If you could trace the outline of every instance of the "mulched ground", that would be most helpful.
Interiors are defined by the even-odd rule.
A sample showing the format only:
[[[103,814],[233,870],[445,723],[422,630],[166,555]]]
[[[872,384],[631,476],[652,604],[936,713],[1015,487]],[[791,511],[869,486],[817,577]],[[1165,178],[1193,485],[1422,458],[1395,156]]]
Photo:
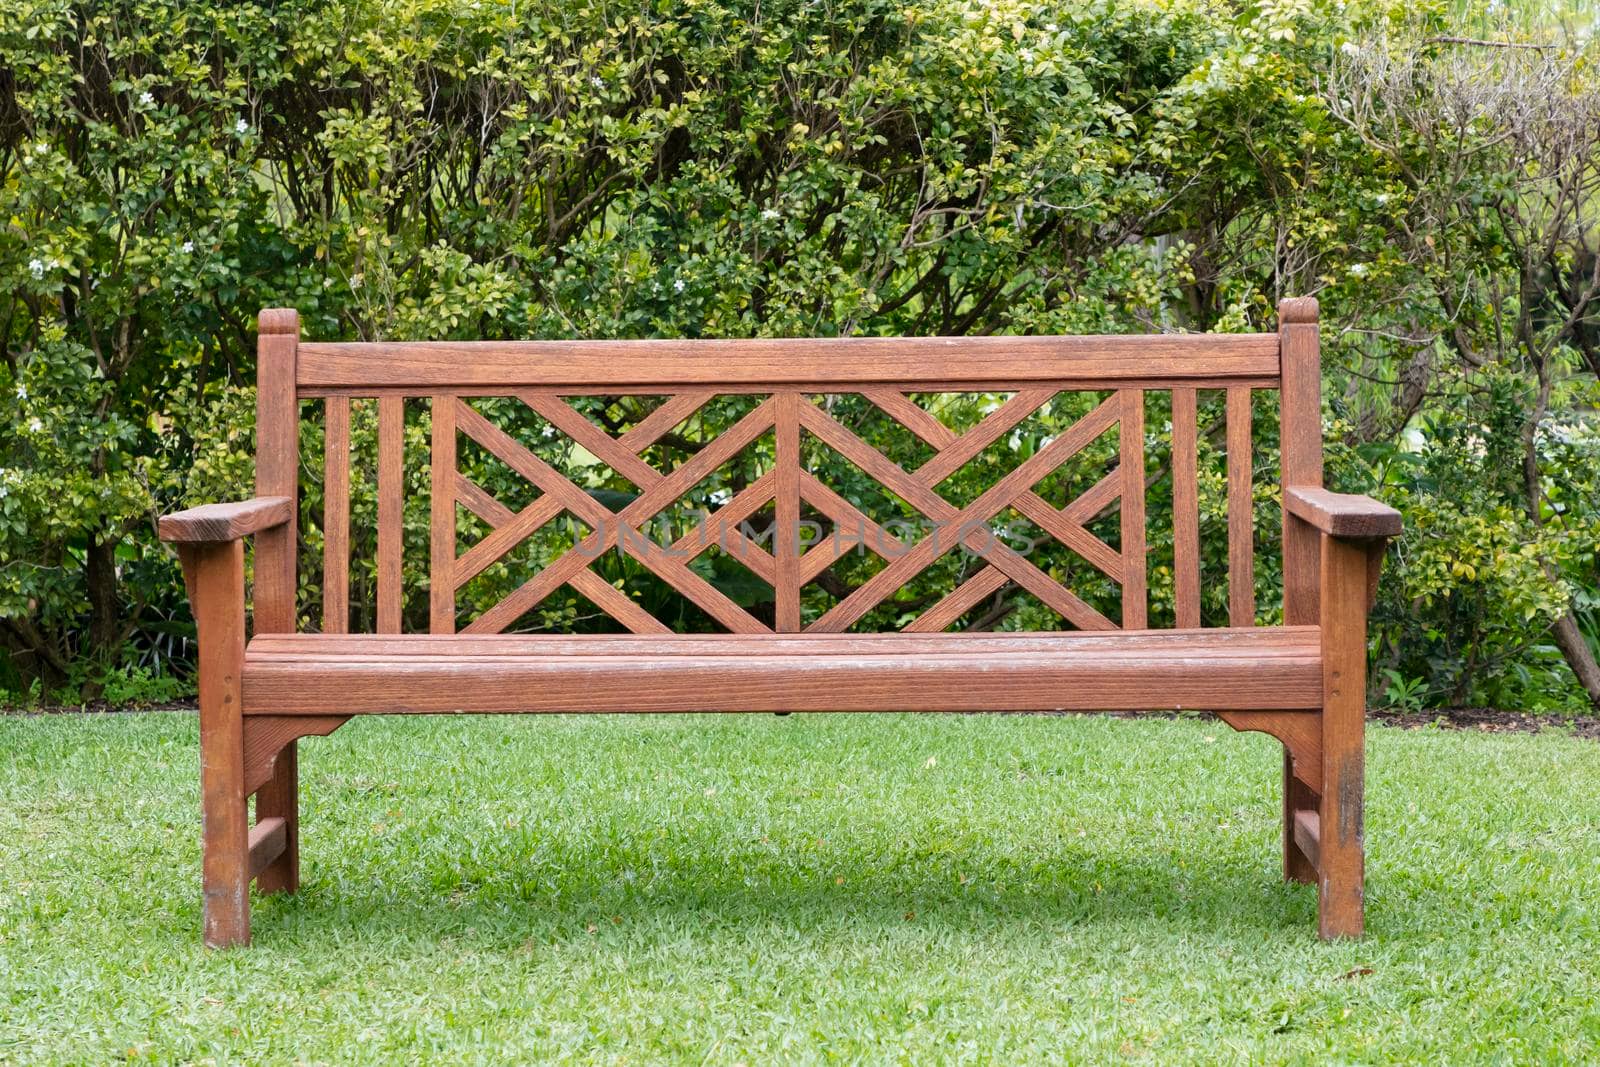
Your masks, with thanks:
[[[1585,716],[1572,718],[1548,714],[1531,714],[1484,708],[1457,708],[1419,712],[1406,712],[1390,710],[1369,710],[1368,721],[1379,725],[1410,730],[1433,728],[1479,731],[1489,733],[1536,733],[1550,728],[1581,738],[1600,741],[1600,717]],[[31,708],[0,708],[0,714],[100,714],[163,711],[195,711],[195,700],[146,705],[121,705],[100,701],[79,705],[43,705]],[[1148,713],[1108,712],[1115,717],[1136,717]],[[1181,713],[1191,715],[1205,713]]]

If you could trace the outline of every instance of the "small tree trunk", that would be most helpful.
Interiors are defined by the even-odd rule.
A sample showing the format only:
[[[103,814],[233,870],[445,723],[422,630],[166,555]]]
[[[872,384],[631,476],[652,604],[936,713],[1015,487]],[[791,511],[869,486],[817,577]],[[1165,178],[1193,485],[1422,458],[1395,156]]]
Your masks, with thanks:
[[[1596,709],[1600,711],[1600,664],[1589,647],[1570,610],[1556,621],[1553,631],[1557,645]]]
[[[94,535],[87,545],[85,575],[90,611],[89,644],[88,652],[91,660],[108,665],[114,657],[122,635],[115,557],[116,540]],[[85,683],[82,697],[87,700],[97,698],[103,687],[97,680]]]

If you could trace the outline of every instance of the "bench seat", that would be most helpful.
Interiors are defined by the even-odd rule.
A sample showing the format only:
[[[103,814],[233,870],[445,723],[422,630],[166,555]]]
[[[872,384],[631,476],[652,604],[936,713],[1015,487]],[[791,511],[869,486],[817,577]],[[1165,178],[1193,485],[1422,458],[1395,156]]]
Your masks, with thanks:
[[[244,714],[313,715],[401,712],[591,712],[984,710],[1316,709],[1322,698],[1322,663],[1317,626],[1275,628],[983,634],[735,635],[357,635],[263,634],[248,643],[243,674]]]

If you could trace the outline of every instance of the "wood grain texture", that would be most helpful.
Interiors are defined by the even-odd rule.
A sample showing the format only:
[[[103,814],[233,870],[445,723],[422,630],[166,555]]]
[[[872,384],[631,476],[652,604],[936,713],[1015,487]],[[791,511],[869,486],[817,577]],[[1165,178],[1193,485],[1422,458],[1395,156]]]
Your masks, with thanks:
[[[323,609],[322,630],[328,633],[345,633],[349,627],[349,581],[350,399],[332,396],[325,401],[324,512]]]
[[[1227,390],[1226,413],[1229,574],[1229,619],[1232,626],[1251,626],[1255,622],[1252,394],[1248,387],[1234,387]]]
[[[1260,628],[1213,639],[1210,630],[976,636],[963,634],[811,636],[682,635],[563,638],[501,636],[469,653],[473,639],[416,635],[389,639],[381,652],[357,639],[305,634],[297,644],[252,645],[246,661],[246,690],[251,707],[275,714],[321,715],[378,712],[587,712],[915,710],[931,711],[1316,707],[1321,701],[1321,665],[1314,628],[1285,631]]]
[[[1364,544],[1324,535],[1321,539],[1320,635],[1323,678],[1323,777],[1319,800],[1320,852],[1316,863],[1319,874],[1319,935],[1325,939],[1361,936],[1363,931],[1364,825],[1364,737],[1367,646],[1366,637],[1367,553]]]
[[[299,407],[296,387],[299,334],[299,315],[292,309],[264,309],[258,318],[256,496],[290,498],[292,511],[286,522],[262,531],[254,541],[253,619],[257,632],[287,632],[297,628],[297,541],[298,461]]]
[[[248,841],[249,873],[252,878],[259,876],[273,863],[282,857],[287,843],[287,825],[282,817],[270,817],[259,821],[249,830]]]
[[[1281,486],[1321,488],[1323,471],[1321,408],[1320,354],[1316,302],[1297,299],[1280,303],[1280,335],[1282,354],[1282,381],[1280,396]],[[1314,623],[1318,617],[1319,545],[1316,531],[1296,522],[1285,507],[1282,519],[1284,618],[1288,624]]]
[[[795,634],[801,630],[800,590],[800,553],[799,534],[801,494],[800,406],[804,401],[799,392],[789,391],[778,395],[775,413],[775,527],[773,540],[775,615],[775,631]]]
[[[292,515],[293,501],[287,496],[259,497],[243,501],[206,504],[161,517],[158,524],[158,534],[163,541],[178,543],[224,542],[237,539],[287,523]]]
[[[251,847],[251,875],[256,878],[258,890],[263,894],[297,892],[299,888],[298,821],[298,754],[296,742],[288,741],[274,759],[272,773],[256,795],[256,827],[252,831],[252,836],[265,822],[276,821],[281,827],[281,846],[258,867],[253,835]],[[245,763],[246,793],[250,790],[248,756]]]
[[[1358,540],[1397,537],[1402,531],[1402,517],[1398,511],[1365,495],[1338,493],[1319,488],[1287,487],[1284,491],[1284,504],[1289,513],[1323,533],[1341,538]]]
[[[1201,624],[1201,579],[1197,458],[1197,393],[1193,388],[1177,388],[1171,394],[1172,427],[1171,450],[1171,470],[1173,482],[1172,517],[1174,536],[1174,593],[1176,624],[1179,628],[1198,628]]]
[[[1004,337],[472,342],[373,342],[307,343],[301,346],[298,382],[304,390],[392,387],[428,394],[443,388],[486,388],[507,391],[529,386],[641,392],[647,387],[675,392],[686,386],[775,388],[800,385],[819,392],[842,391],[858,385],[942,385],[992,389],[1003,384],[1050,381],[1102,382],[1108,380],[1178,382],[1276,378],[1279,372],[1278,345],[1270,335],[1169,334],[1092,337]]]
[[[1142,390],[1124,389],[1117,394],[1120,406],[1119,468],[1121,472],[1120,498],[1121,502],[1122,612],[1124,629],[1140,629],[1146,625],[1148,605],[1145,512],[1144,399]]]
[[[379,398],[377,517],[377,629],[383,633],[397,633],[401,630],[403,610],[403,587],[404,419],[404,400],[396,395]]]
[[[299,738],[311,735],[327,735],[348,720],[349,716],[283,716],[263,715],[258,709],[244,719],[245,794],[249,795],[267,787],[275,779],[277,759],[292,747]]]
[[[183,544],[179,549],[199,637],[198,677],[203,851],[203,927],[205,944],[213,948],[244,944],[250,941],[248,812],[245,785],[243,737],[243,665],[245,657],[244,553],[241,540],[217,543]]]
[[[457,474],[457,432],[455,422],[456,398],[445,393],[433,397],[431,405],[430,538],[430,633],[454,633],[456,626],[456,583],[454,571],[457,556],[456,515],[456,488],[464,479]]]

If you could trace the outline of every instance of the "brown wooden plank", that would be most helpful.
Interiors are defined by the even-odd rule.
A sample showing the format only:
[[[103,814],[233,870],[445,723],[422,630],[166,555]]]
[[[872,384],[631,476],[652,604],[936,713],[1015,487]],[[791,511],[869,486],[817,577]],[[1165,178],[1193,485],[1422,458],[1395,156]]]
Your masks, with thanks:
[[[251,847],[251,873],[257,880],[257,890],[263,894],[297,892],[299,888],[298,821],[298,759],[296,742],[290,739],[276,755],[270,776],[259,788],[256,798],[256,826],[275,820],[282,825],[282,848],[258,867],[253,837]],[[246,793],[251,789],[248,738],[246,744]]]
[[[1402,517],[1398,511],[1365,495],[1338,493],[1318,488],[1285,487],[1284,502],[1288,512],[1324,533],[1337,537],[1356,540],[1381,539],[1397,536],[1402,532]]]
[[[944,630],[982,601],[996,592],[1007,583],[1008,578],[997,568],[990,564],[976,575],[959,585],[903,628],[906,633],[937,633]]]
[[[958,435],[946,426],[935,416],[921,407],[904,394],[893,389],[868,387],[861,390],[864,396],[887,414],[925,442],[938,449],[943,449],[955,441]]]
[[[452,395],[434,395],[431,406],[430,571],[430,632],[452,634],[456,627],[456,612],[454,568],[457,556],[456,534],[457,436],[455,421],[456,400]]]
[[[1147,572],[1145,519],[1144,414],[1143,391],[1127,388],[1117,394],[1121,407],[1120,417],[1119,468],[1122,473],[1120,546],[1123,564],[1122,601],[1123,628],[1142,629],[1147,621]]]
[[[1248,387],[1234,387],[1227,391],[1226,414],[1228,519],[1229,539],[1229,603],[1230,621],[1233,626],[1251,626],[1255,619],[1254,572],[1253,561],[1254,549],[1252,394]]]
[[[1316,884],[1319,878],[1315,864],[1300,848],[1295,838],[1295,821],[1300,812],[1318,810],[1318,795],[1316,790],[1321,787],[1323,772],[1321,753],[1321,718],[1312,716],[1316,739],[1314,759],[1302,758],[1286,744],[1283,755],[1282,780],[1284,784],[1282,799],[1281,847],[1284,880],[1302,884]]]
[[[643,655],[412,656],[408,655],[331,657],[315,660],[250,655],[245,672],[250,703],[278,714],[463,711],[625,711],[990,710],[1314,707],[1322,695],[1320,655],[1307,642],[1263,656],[1251,642],[1189,643],[1176,631],[1121,644],[1117,633],[1033,635],[1029,651],[1001,651],[965,640],[975,635],[876,635],[936,649],[916,652],[853,649],[844,653],[706,655],[672,653],[674,635],[620,639],[649,644],[651,651]],[[797,636],[762,638],[762,643],[806,640]],[[604,639],[588,638],[591,650]]]
[[[283,817],[270,817],[259,821],[249,830],[248,841],[249,873],[251,878],[258,876],[273,862],[283,855],[287,842],[287,823]]]
[[[933,383],[979,387],[1000,382],[1221,379],[1274,377],[1279,373],[1278,346],[1270,335],[1164,335],[1081,337],[820,338],[729,340],[537,341],[515,342],[385,342],[303,343],[297,381],[307,389],[388,386],[432,392],[442,388],[576,387],[644,392],[643,387],[713,386],[720,389],[740,385],[827,387],[872,384],[928,387]]]
[[[513,622],[600,555],[618,544],[622,529],[644,523],[681,497],[683,493],[720,467],[769,428],[774,420],[773,403],[768,399],[639,496],[602,529],[595,531],[475,620],[465,631],[476,633],[491,633]],[[518,462],[529,468],[525,473],[538,482],[550,468],[513,441]],[[467,425],[463,412],[458,412],[464,430]]]
[[[322,630],[327,633],[346,633],[349,626],[348,578],[349,548],[350,424],[351,404],[349,398],[329,397],[325,402],[323,609]]]
[[[775,395],[775,526],[773,542],[774,561],[775,631],[795,633],[801,629],[800,598],[800,515],[802,459],[800,451],[800,405],[805,402],[799,392],[788,391]]]
[[[1108,400],[982,493],[964,509],[958,509],[853,434],[814,404],[802,405],[802,422],[811,431],[941,527],[902,553],[811,625],[816,632],[837,632],[846,628],[938,558],[963,543],[1076,625],[1089,629],[1110,623],[1019,554],[991,537],[985,524],[1047,473],[1098,436],[1117,417],[1117,405]]]
[[[457,471],[455,479],[454,495],[456,502],[464,506],[493,529],[506,525],[515,518],[516,514],[485,490]]]
[[[567,585],[584,596],[599,608],[637,634],[671,634],[670,628],[652,616],[623,592],[590,570],[586,569],[577,572]]]
[[[1292,627],[1210,628],[1201,631],[1145,630],[1140,631],[963,633],[927,635],[901,633],[789,634],[747,635],[712,633],[647,636],[546,633],[469,635],[289,634],[258,635],[249,642],[248,654],[253,662],[271,659],[294,662],[399,656],[414,658],[519,658],[529,656],[608,656],[641,657],[686,654],[715,657],[914,654],[959,652],[977,654],[1019,652],[1058,653],[1105,649],[1122,651],[1183,649],[1185,655],[1211,654],[1302,657],[1319,654],[1320,630],[1315,626]]]
[[[397,633],[401,631],[402,616],[404,461],[404,399],[387,395],[379,399],[378,471],[377,628],[380,633]]]
[[[771,554],[744,535],[738,526],[773,498],[776,484],[776,472],[768,471],[738,492],[732,499],[709,515],[693,529],[687,532],[672,545],[672,551],[687,557],[695,555],[711,547],[718,547],[770,585],[776,583],[776,562]]]
[[[1181,628],[1198,628],[1201,624],[1201,580],[1197,459],[1197,392],[1190,387],[1172,390],[1171,470],[1173,481],[1174,564],[1176,625]]]
[[[296,386],[300,319],[296,310],[264,309],[258,319],[257,398],[257,497],[286,497],[298,502],[298,448],[299,418]],[[253,622],[257,632],[288,632],[297,628],[296,594],[297,508],[294,504],[287,522],[262,531],[254,542]]]
[[[1314,870],[1320,865],[1320,819],[1317,811],[1304,809],[1295,811],[1292,824],[1292,833],[1295,846]]]
[[[916,471],[917,479],[932,489],[1036,412],[1056,395],[1052,388],[1020,390],[988,416],[943,448]]]
[[[671,396],[648,415],[616,439],[635,454],[642,452],[670,431],[680,425],[708,402],[715,397],[716,391],[705,390],[688,393],[682,393]]]
[[[662,479],[662,474],[639,458],[630,448],[608,434],[556,395],[526,390],[518,394],[536,413],[598,459],[642,490]]]
[[[1365,544],[1324,536],[1321,540],[1319,619],[1322,645],[1323,697],[1323,773],[1319,812],[1319,935],[1325,939],[1361,936],[1363,931],[1364,827],[1364,737],[1367,647],[1366,635],[1367,555]]]
[[[1281,301],[1279,308],[1282,373],[1280,401],[1281,486],[1321,488],[1323,471],[1320,364],[1317,302],[1309,297]],[[1318,619],[1319,541],[1317,531],[1293,519],[1286,507],[1283,514],[1283,552],[1284,620],[1291,624],[1313,623]]]
[[[243,501],[206,504],[161,517],[158,524],[158,532],[161,539],[168,542],[217,542],[237,539],[288,522],[293,510],[293,501],[288,497],[258,497]]]
[[[461,555],[452,570],[458,590],[546,524],[562,514],[564,508],[557,498],[547,495],[538,498]]]
[[[250,941],[248,809],[244,780],[242,665],[245,659],[243,542],[237,541],[180,545],[179,550],[199,636],[198,685],[202,811],[204,942],[213,948],[244,944]]]

